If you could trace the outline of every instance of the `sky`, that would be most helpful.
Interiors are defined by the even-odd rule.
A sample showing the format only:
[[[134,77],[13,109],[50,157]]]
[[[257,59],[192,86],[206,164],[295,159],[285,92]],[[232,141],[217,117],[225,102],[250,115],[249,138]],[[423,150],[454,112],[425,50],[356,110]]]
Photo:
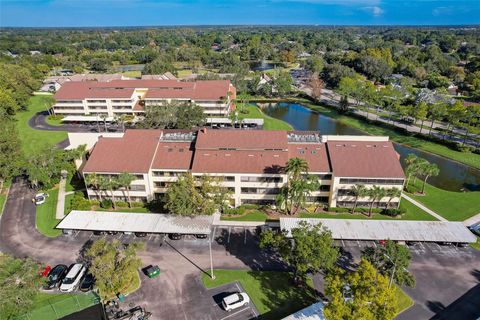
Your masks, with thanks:
[[[480,24],[480,0],[168,0],[164,1],[160,0],[0,0],[0,27],[77,27],[100,26],[157,26],[180,25],[457,25]]]

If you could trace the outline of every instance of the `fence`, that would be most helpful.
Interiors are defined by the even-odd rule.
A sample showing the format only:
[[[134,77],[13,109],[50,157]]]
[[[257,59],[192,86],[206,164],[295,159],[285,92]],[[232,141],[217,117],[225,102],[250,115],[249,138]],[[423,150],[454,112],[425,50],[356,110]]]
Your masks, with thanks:
[[[56,320],[71,314],[100,303],[100,298],[95,292],[90,292],[85,294],[52,294],[52,297],[45,300],[38,304],[39,306],[35,308],[30,312],[16,318],[16,320]]]

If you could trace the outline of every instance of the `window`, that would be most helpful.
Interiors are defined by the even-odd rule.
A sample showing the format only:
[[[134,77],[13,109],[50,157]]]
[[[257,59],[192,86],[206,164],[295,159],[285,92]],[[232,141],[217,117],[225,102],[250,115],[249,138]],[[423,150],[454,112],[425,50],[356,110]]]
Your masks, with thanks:
[[[341,184],[363,184],[392,185],[403,185],[404,180],[402,179],[380,179],[360,178],[341,178],[340,181]]]
[[[320,191],[325,192],[330,191],[330,185],[321,185],[319,189]]]
[[[131,185],[130,188],[131,191],[144,191],[146,190],[144,185]]]
[[[252,182],[271,183],[279,183],[283,182],[283,181],[282,177],[265,177],[247,176],[242,176],[241,178],[241,182]]]

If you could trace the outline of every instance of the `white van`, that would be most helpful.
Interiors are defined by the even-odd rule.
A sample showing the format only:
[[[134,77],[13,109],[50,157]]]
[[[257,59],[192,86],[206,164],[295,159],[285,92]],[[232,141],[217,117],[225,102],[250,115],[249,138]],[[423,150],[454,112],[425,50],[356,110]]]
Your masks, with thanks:
[[[61,285],[59,289],[63,292],[72,292],[79,284],[82,278],[86,272],[86,269],[82,264],[78,263],[74,264],[67,274],[63,280]]]

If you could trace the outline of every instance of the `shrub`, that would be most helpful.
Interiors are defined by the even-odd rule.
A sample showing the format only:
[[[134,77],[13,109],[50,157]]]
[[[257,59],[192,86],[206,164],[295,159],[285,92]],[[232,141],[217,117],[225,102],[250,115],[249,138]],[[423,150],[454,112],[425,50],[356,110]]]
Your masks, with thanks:
[[[128,203],[124,201],[117,201],[116,204],[116,206],[121,207],[128,207]]]
[[[113,203],[112,200],[108,199],[103,199],[100,203],[100,207],[104,209],[111,209],[113,207]]]
[[[463,145],[461,143],[457,143],[455,146],[455,149],[463,153],[470,153],[474,151],[475,149],[475,148],[471,146]]]
[[[91,204],[89,200],[84,198],[83,193],[79,192],[76,192],[71,200],[70,204],[70,208],[73,210],[91,210]]]
[[[146,205],[142,202],[137,202],[133,201],[135,202],[131,202],[132,207],[143,207]]]
[[[405,214],[406,212],[405,210],[399,209],[384,209],[382,212],[382,214],[389,216],[394,217]]]
[[[90,204],[93,206],[100,206],[100,201],[98,200],[90,200]]]

